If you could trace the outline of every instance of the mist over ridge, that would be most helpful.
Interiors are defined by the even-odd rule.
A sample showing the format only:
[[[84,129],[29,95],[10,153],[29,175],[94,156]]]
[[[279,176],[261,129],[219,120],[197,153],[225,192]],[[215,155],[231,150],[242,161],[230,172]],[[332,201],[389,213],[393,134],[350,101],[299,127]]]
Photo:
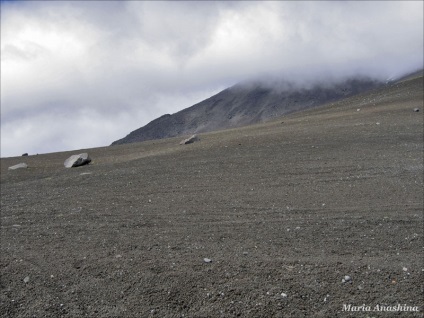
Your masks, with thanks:
[[[245,81],[232,86],[202,101],[173,114],[165,114],[150,122],[146,125],[133,131],[125,137],[112,143],[113,145],[194,134],[258,123],[287,114],[304,110],[352,96],[369,90],[387,85],[388,81],[381,81],[365,77],[349,78],[337,82],[336,79],[324,81],[322,79],[299,82],[292,82],[281,77],[267,78],[265,81],[263,77],[259,79]]]
[[[381,80],[394,79],[423,67],[423,1],[370,1],[362,2],[340,1],[301,2],[287,1],[236,2],[216,1],[211,2],[105,1],[72,2],[62,1],[7,1],[1,3],[1,93],[1,156],[19,155],[24,152],[40,153],[106,145],[116,139],[164,114],[173,114],[210,97],[229,87],[252,78],[258,78],[272,83],[281,79],[268,79],[278,74],[301,86],[310,87],[312,79],[322,83],[337,82],[350,77],[367,76]],[[83,137],[75,138],[74,130],[86,132]]]

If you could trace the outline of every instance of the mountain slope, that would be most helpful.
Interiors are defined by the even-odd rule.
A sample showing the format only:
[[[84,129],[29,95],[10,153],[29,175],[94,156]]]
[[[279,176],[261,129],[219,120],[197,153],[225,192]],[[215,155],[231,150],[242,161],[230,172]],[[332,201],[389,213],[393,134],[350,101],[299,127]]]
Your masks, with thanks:
[[[125,137],[112,143],[112,145],[123,144],[143,141],[211,131],[242,126],[261,122],[274,117],[318,106],[366,91],[384,84],[368,79],[350,79],[333,85],[319,85],[306,89],[293,88],[286,84],[286,88],[277,87],[273,88],[260,82],[247,84],[238,84],[223,91],[201,102],[172,115],[168,114],[155,119],[146,125],[132,132]]]
[[[320,107],[292,114],[264,123],[202,134],[201,141],[185,147],[179,145],[179,137],[139,143],[20,157],[1,158],[0,317],[112,317],[216,317],[367,317],[342,308],[354,298],[356,304],[397,306],[405,304],[418,311],[389,312],[368,317],[420,317],[424,303],[422,251],[423,227],[423,76],[377,89]],[[65,158],[86,151],[93,160],[89,165],[67,170],[63,165]],[[29,165],[27,169],[7,170],[23,160]],[[342,282],[347,274],[352,279]]]

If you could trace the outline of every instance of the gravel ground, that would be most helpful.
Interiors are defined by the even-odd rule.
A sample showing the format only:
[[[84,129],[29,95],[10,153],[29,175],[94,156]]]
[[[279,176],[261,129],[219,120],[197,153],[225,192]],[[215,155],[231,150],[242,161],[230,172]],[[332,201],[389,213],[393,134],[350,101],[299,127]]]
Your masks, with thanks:
[[[181,138],[67,152],[1,159],[1,280],[0,317],[423,317],[423,126],[423,81],[421,77],[383,90],[358,96],[317,109],[295,114],[264,124],[201,135],[201,141],[180,147]],[[87,151],[93,160],[90,165],[66,170],[62,164],[69,155]],[[28,169],[8,170],[8,167],[21,162],[28,163]]]

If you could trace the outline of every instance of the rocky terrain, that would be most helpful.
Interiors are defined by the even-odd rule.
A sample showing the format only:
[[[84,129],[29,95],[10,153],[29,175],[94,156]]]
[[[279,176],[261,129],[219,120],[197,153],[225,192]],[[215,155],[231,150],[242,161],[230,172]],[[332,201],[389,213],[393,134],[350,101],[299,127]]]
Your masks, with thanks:
[[[221,129],[232,128],[258,123],[287,114],[315,107],[385,85],[377,81],[365,78],[356,78],[330,84],[323,83],[302,87],[289,82],[279,80],[275,83],[260,81],[252,81],[238,84],[223,91],[197,104],[173,114],[166,114],[154,120],[146,125],[132,132],[125,137],[112,143],[114,145],[180,136],[189,134],[209,132]]]
[[[179,146],[182,137],[69,152],[1,159],[1,198],[0,317],[423,317],[424,294],[423,279],[423,77],[417,76],[383,88],[313,109],[284,116],[273,121],[245,127],[201,134],[197,142]],[[87,152],[92,160],[90,164],[75,168],[64,168],[64,161],[72,155]],[[7,168],[25,162],[29,167],[13,170]]]

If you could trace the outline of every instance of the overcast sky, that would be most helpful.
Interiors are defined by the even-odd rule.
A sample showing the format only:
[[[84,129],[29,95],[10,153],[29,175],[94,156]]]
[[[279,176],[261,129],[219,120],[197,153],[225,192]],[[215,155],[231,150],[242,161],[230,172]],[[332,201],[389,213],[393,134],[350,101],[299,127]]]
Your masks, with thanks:
[[[25,152],[31,154],[71,150],[108,145],[165,113],[173,113],[201,101],[238,82],[259,76],[276,75],[295,80],[299,82],[334,77],[365,75],[386,79],[423,68],[423,1],[413,1],[302,2],[296,1],[174,2],[104,1],[1,1],[1,157],[18,156]]]

